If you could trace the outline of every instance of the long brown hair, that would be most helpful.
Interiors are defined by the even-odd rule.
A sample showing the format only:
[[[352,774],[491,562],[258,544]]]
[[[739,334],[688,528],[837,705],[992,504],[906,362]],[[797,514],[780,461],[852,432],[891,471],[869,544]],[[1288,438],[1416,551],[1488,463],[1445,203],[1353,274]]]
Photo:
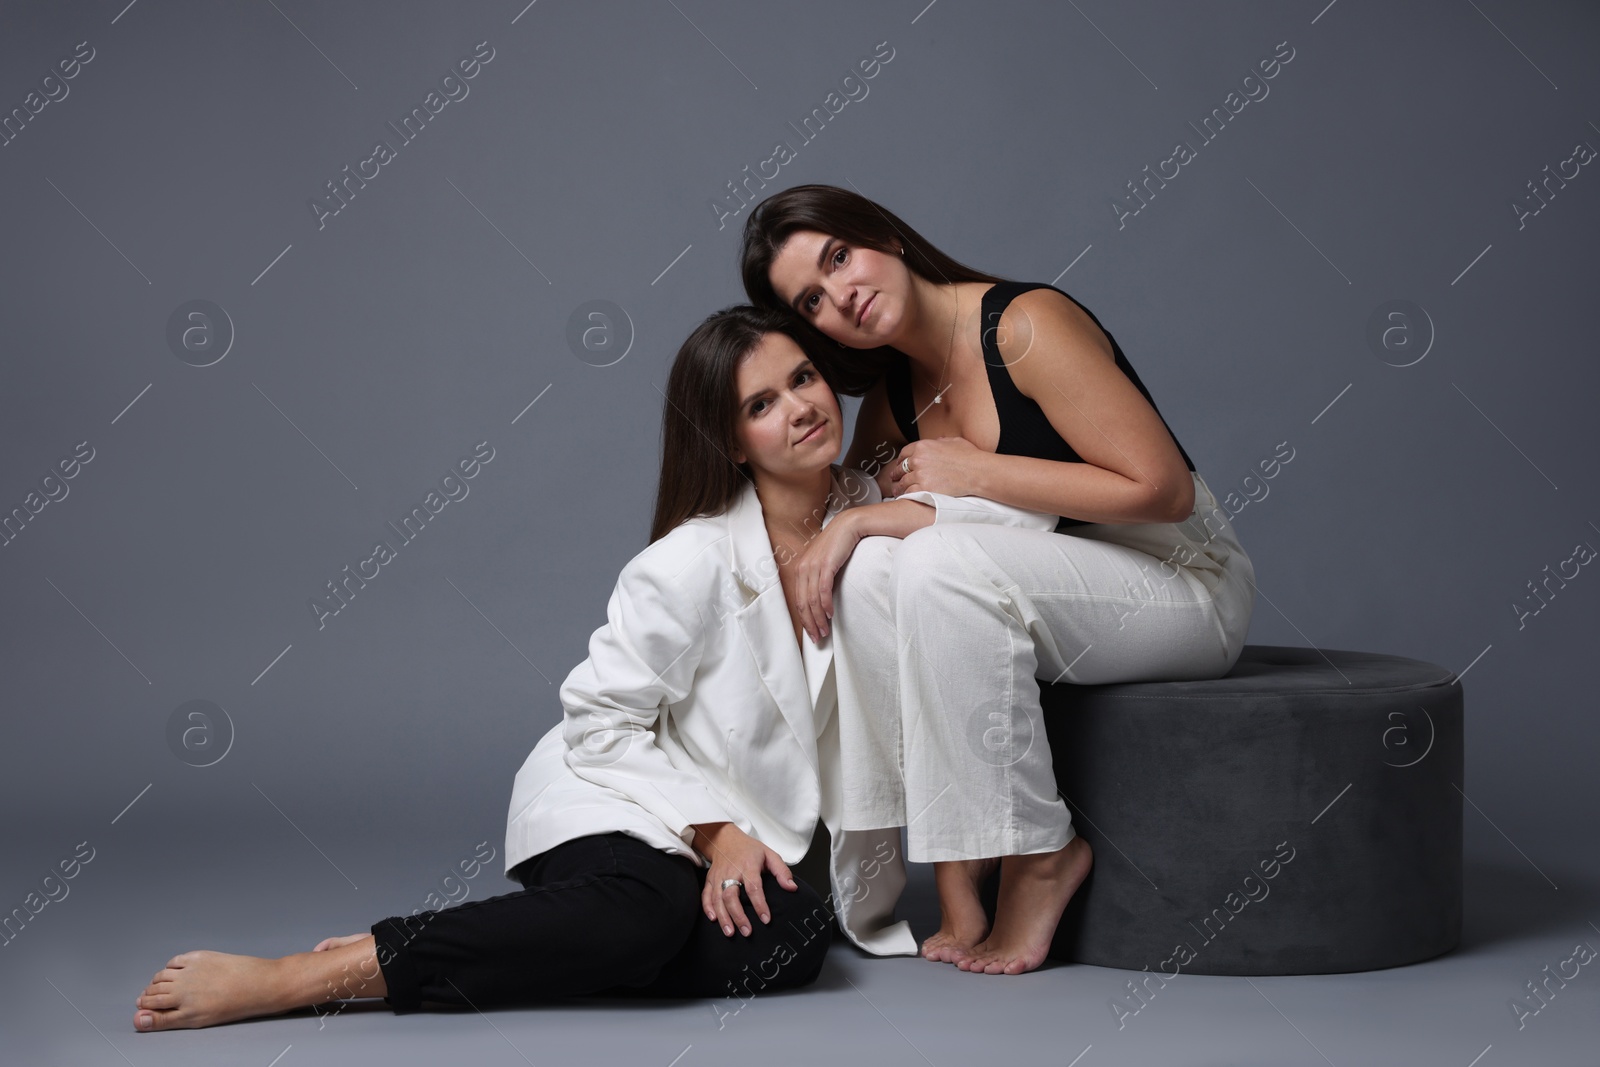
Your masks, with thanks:
[[[683,342],[668,374],[662,420],[661,465],[650,537],[651,544],[689,518],[723,514],[752,477],[748,463],[738,464],[731,457],[736,448],[734,422],[738,409],[736,370],[769,332],[789,336],[816,365],[825,382],[832,386],[830,371],[822,366],[814,340],[804,333],[796,316],[748,305],[735,305],[710,314]]]
[[[840,392],[861,397],[879,380],[894,350],[887,346],[868,351],[846,348],[826,336],[786,305],[773,290],[768,274],[779,250],[793,233],[803,230],[817,231],[885,254],[895,254],[897,244],[905,248],[904,261],[912,272],[938,285],[965,280],[997,283],[1006,280],[966,266],[940,250],[904,221],[876,202],[853,191],[825,184],[798,185],[767,198],[754,208],[744,224],[739,267],[746,293],[755,306],[783,311],[815,343],[817,368]]]

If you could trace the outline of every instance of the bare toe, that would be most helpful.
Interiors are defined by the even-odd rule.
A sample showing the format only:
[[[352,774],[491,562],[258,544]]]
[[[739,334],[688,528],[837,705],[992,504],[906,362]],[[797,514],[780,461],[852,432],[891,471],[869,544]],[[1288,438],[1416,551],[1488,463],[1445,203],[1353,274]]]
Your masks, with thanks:
[[[983,937],[986,931],[980,929],[974,934],[964,936],[958,933],[953,933],[942,930],[927,939],[922,945],[922,956],[932,961],[955,963],[969,954],[974,944]]]
[[[134,1022],[136,1029],[143,1031],[151,1031],[183,1028],[183,1024],[178,1018],[178,1011],[174,1010],[159,1011],[141,1010],[136,1013]]]

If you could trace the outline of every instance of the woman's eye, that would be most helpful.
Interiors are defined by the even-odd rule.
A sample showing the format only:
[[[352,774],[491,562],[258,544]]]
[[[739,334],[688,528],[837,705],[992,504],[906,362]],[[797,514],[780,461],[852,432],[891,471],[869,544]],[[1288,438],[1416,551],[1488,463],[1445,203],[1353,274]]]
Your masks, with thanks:
[[[846,249],[841,246],[836,252],[833,260],[835,265],[842,265],[840,257],[846,254]]]

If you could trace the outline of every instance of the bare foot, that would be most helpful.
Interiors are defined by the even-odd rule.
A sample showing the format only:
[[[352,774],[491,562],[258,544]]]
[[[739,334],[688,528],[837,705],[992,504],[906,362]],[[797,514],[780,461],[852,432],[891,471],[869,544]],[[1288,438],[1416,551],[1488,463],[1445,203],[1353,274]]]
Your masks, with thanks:
[[[177,954],[155,977],[136,1001],[135,1028],[144,1031],[211,1026],[256,1016],[281,1013],[298,1006],[287,1001],[286,976],[280,960],[200,950]]]
[[[182,953],[172,958],[136,1000],[135,1029],[145,1031],[207,1027],[259,1016],[272,1015],[344,998],[385,996],[388,990],[378,966],[371,934],[332,939],[340,944],[274,959],[201,950]]]
[[[953,963],[966,956],[989,932],[989,921],[980,899],[979,890],[983,883],[994,871],[1000,862],[998,857],[975,860],[939,862],[935,864],[935,877],[941,912],[941,928],[922,943],[922,956],[929,960]]]
[[[1093,857],[1090,845],[1078,834],[1061,849],[1054,852],[1004,857],[996,918],[988,938],[955,963],[960,969],[975,973],[1018,974],[1035,969],[1043,963],[1064,909],[1091,869]]]

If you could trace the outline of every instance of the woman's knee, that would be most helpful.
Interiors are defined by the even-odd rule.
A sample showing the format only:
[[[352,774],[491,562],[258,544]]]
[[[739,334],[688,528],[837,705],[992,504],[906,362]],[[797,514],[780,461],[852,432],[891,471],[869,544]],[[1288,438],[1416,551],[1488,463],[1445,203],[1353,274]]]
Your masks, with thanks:
[[[900,539],[882,535],[873,535],[861,539],[836,575],[834,599],[848,602],[860,597],[881,598],[887,588],[894,557],[900,544]]]
[[[892,558],[888,581],[892,600],[898,606],[914,600],[931,597],[940,598],[951,592],[967,588],[978,580],[978,571],[966,561],[980,551],[969,523],[925,526],[905,536]]]
[[[853,573],[859,579],[874,575],[887,575],[895,555],[902,542],[900,538],[884,535],[871,535],[861,539],[856,545],[840,571],[841,577]]]
[[[833,911],[817,892],[805,881],[797,878],[798,888],[793,891],[780,887],[769,873],[764,875],[763,882],[772,916],[772,927],[781,932],[781,941],[772,954],[776,973],[769,981],[775,988],[794,988],[811,984],[819,974],[832,940],[834,921]]]

